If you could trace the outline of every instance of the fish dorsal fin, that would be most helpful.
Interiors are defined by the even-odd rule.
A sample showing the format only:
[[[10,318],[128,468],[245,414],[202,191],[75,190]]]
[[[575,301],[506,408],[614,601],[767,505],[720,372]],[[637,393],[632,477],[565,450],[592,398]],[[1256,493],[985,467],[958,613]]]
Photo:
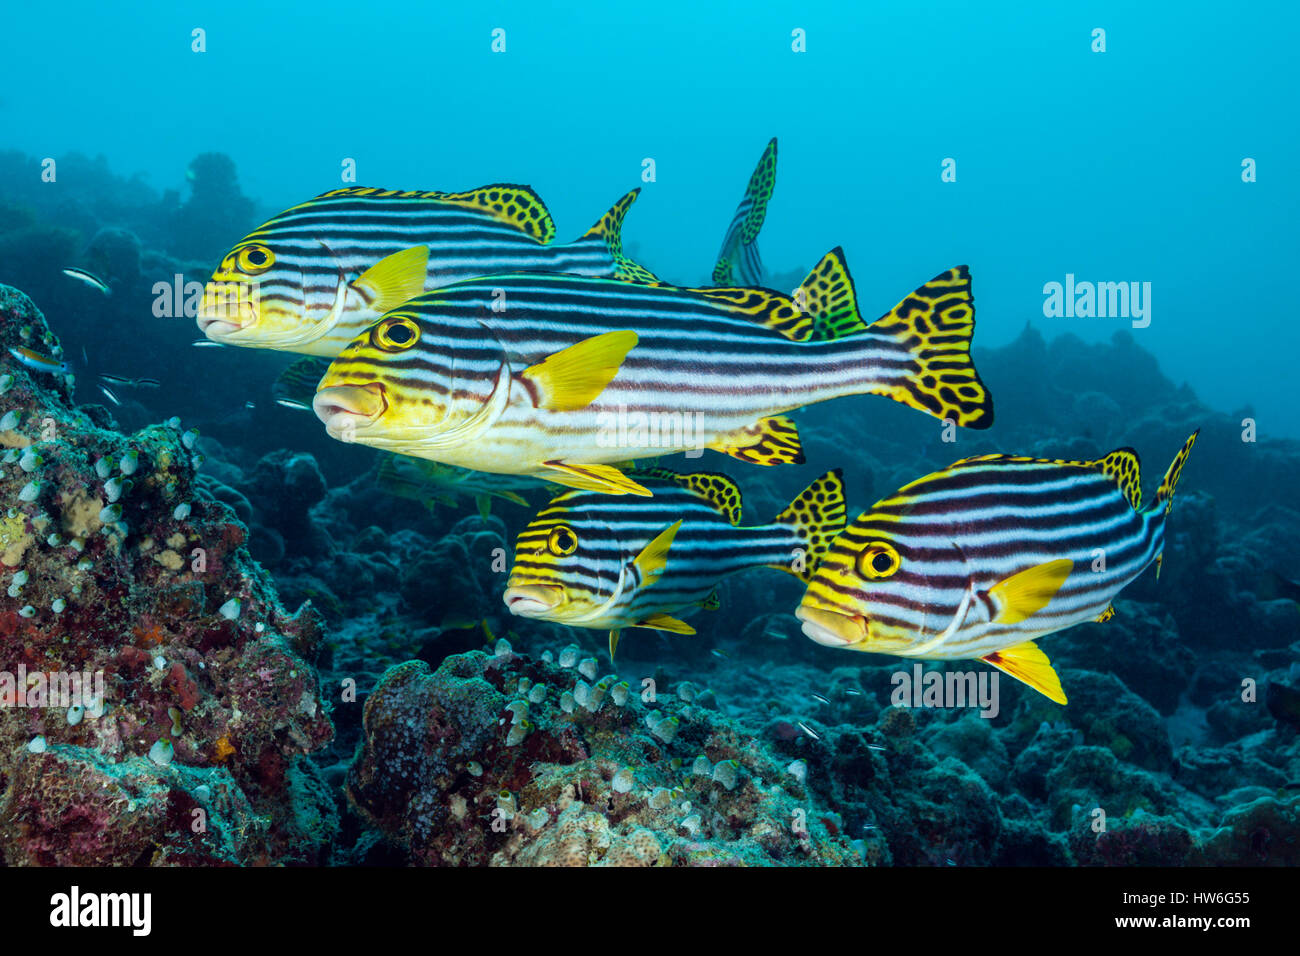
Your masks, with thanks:
[[[644,547],[633,562],[640,572],[643,582],[648,586],[656,582],[666,566],[666,561],[674,539],[682,524],[682,519],[679,519],[661,532]]]
[[[521,377],[533,388],[536,407],[562,411],[574,411],[590,405],[616,376],[627,354],[639,342],[635,331],[621,330],[608,332],[585,339],[550,356],[521,372]]]
[[[457,193],[430,193],[427,197],[489,213],[499,220],[518,229],[543,244],[549,244],[554,238],[556,230],[551,214],[540,197],[528,186],[512,184],[492,184],[471,190]]]
[[[986,662],[1031,687],[1058,704],[1064,705],[1068,703],[1058,676],[1045,653],[1031,640],[993,653],[981,658]]]
[[[417,245],[390,255],[371,266],[352,282],[352,286],[366,295],[375,311],[385,313],[399,306],[422,293],[426,281],[429,250],[427,246]]]
[[[774,137],[768,143],[747,184],[746,190],[725,235],[712,275],[712,281],[715,286],[758,285],[762,283],[762,265],[756,242],[765,218],[768,203],[774,191],[776,168],[777,141]]]
[[[692,626],[680,620],[663,613],[655,613],[648,616],[641,622],[633,626],[655,629],[685,635],[693,635],[697,632]]]
[[[1140,510],[1142,495],[1140,481],[1140,463],[1138,453],[1130,448],[1123,448],[1111,452],[1093,463],[1116,482],[1122,494],[1135,511]]]
[[[735,287],[731,288],[702,288],[690,290],[706,299],[725,307],[732,315],[752,321],[756,324],[770,329],[795,342],[803,342],[812,339],[815,333],[815,325],[812,317],[801,312],[792,298],[777,292],[759,288]]]
[[[830,340],[842,338],[863,331],[868,327],[859,314],[854,287],[841,248],[837,247],[825,255],[793,293],[795,306],[810,316],[814,327],[812,338],[816,340]]]
[[[1001,624],[1013,624],[1023,621],[1047,605],[1063,584],[1073,568],[1073,561],[1069,559],[1057,559],[1026,569],[994,585],[989,591],[1000,606],[993,620]]]
[[[633,469],[628,473],[637,478],[653,478],[670,482],[703,498],[735,526],[739,525],[742,509],[742,497],[740,488],[735,481],[728,476],[720,473],[699,472],[686,474],[676,472],[661,466],[647,466]]]

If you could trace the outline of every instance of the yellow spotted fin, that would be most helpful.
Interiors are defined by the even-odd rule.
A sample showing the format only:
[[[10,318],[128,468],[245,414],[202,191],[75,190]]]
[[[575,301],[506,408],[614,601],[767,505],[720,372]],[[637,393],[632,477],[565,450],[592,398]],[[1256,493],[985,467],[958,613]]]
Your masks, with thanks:
[[[550,243],[555,235],[554,222],[542,199],[530,187],[512,184],[493,184],[468,191],[457,193],[435,193],[430,195],[443,201],[487,212],[502,222],[516,228],[544,244]]]
[[[1113,604],[1111,604],[1095,618],[1095,622],[1100,623],[1105,623],[1112,619],[1116,613]]]
[[[1045,653],[1031,640],[1018,645],[991,653],[981,659],[1046,696],[1056,703],[1064,705],[1068,702],[1058,676]]]
[[[615,264],[615,277],[622,280],[642,284],[658,284],[660,280],[654,274],[624,254],[621,232],[623,220],[628,210],[640,194],[639,187],[622,196],[581,239],[585,240],[594,239],[602,240]]]
[[[364,294],[373,310],[384,313],[394,309],[422,293],[426,281],[429,250],[427,246],[418,245],[388,256],[373,265],[352,282],[352,286]]]
[[[706,500],[729,520],[733,526],[739,526],[742,512],[742,496],[739,486],[727,475],[709,472],[679,473],[660,466],[633,467],[629,474],[636,478],[652,478],[671,482],[695,493]]]
[[[847,519],[845,489],[841,469],[834,469],[818,478],[789,504],[774,520],[774,524],[790,526],[794,529],[800,544],[792,553],[787,563],[767,565],[791,574],[806,582],[810,581],[834,539],[844,530]]]
[[[797,428],[793,420],[785,416],[775,416],[762,419],[752,425],[720,437],[706,447],[752,464],[772,466],[786,464],[802,464],[805,460]]]
[[[1013,624],[1023,621],[1047,605],[1061,587],[1073,568],[1073,561],[1069,559],[1057,559],[1026,569],[1000,582],[989,589],[989,594],[994,598],[999,608],[993,619],[1002,624]]]
[[[581,341],[547,357],[542,361],[524,370],[520,376],[532,394],[535,407],[564,411],[574,411],[590,405],[616,376],[626,356],[638,342],[638,335],[629,329],[604,333]]]

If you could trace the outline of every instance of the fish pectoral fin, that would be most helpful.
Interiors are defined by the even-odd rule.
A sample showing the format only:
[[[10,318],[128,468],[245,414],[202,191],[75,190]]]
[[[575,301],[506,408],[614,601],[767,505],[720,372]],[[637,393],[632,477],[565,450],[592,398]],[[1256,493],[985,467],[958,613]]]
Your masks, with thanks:
[[[999,624],[1013,624],[1023,621],[1047,605],[1059,590],[1073,568],[1073,561],[1069,559],[1058,559],[1026,569],[1006,579],[989,589],[989,593],[997,602],[999,609],[992,619]]]
[[[427,246],[417,245],[385,257],[367,270],[352,283],[353,287],[370,297],[372,309],[381,313],[388,312],[422,293],[426,279],[429,250]]]
[[[495,492],[497,496],[516,504],[527,507],[529,506],[529,502],[519,494],[511,491],[499,491]]]
[[[567,487],[615,495],[630,494],[645,497],[653,497],[652,492],[625,475],[618,469],[610,465],[600,464],[579,464],[553,460],[544,462],[543,466],[547,471],[545,479]]]
[[[1095,619],[1095,622],[1100,623],[1104,623],[1113,618],[1116,612],[1112,603]]]
[[[536,407],[560,411],[574,411],[590,405],[616,376],[626,356],[638,343],[637,333],[629,329],[604,333],[584,340],[551,355],[520,373],[520,377],[533,388]]]
[[[1056,703],[1063,705],[1068,703],[1059,678],[1045,653],[1031,640],[1018,645],[994,652],[980,659],[1036,690]]]
[[[696,635],[696,630],[685,622],[662,613],[657,613],[647,616],[645,620],[633,626],[660,630],[685,635]]]
[[[805,461],[795,422],[786,416],[776,416],[761,419],[754,424],[722,436],[707,446],[710,450],[718,451],[745,462],[761,465],[801,464]]]
[[[673,541],[682,524],[682,519],[679,519],[661,532],[644,547],[633,562],[639,571],[644,582],[648,585],[655,583],[664,570]]]

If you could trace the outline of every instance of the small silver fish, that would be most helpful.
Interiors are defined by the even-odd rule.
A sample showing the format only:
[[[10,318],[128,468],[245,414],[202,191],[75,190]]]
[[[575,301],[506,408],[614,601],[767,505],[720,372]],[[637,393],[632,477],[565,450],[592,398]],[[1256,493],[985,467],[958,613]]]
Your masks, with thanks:
[[[112,294],[111,289],[106,282],[88,271],[80,268],[69,267],[62,270],[65,275],[78,280],[91,286],[107,296]]]
[[[252,410],[256,407],[255,402],[250,400],[245,403],[244,408],[248,410]]]
[[[807,734],[815,740],[821,740],[820,736],[814,731],[802,722],[798,722],[798,726]]]
[[[127,387],[159,387],[160,383],[156,380],[149,378],[131,378],[108,374],[101,374],[100,379],[106,383]]]
[[[99,390],[115,405],[120,405],[121,403],[115,394],[105,385],[100,385]]]
[[[829,705],[831,701],[826,697],[818,693],[812,693],[811,698],[821,703]]]
[[[215,341],[204,338],[205,339],[196,340],[192,343],[193,347],[208,348],[220,348],[225,346],[223,344]]]
[[[312,409],[311,405],[293,399],[285,398],[278,398],[275,403],[284,407],[296,410],[311,411]]]

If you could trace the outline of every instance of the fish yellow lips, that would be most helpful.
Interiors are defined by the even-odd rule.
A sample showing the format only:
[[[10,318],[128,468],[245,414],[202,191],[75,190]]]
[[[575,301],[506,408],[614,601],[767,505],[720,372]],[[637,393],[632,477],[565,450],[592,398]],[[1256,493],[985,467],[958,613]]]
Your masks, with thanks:
[[[504,593],[503,600],[512,614],[525,617],[535,617],[540,616],[554,609],[559,603],[561,589],[552,585],[509,586]]]
[[[200,331],[213,340],[220,340],[256,323],[257,313],[253,301],[240,284],[231,283],[209,283],[201,300],[196,319]]]
[[[337,438],[374,423],[388,408],[383,386],[377,382],[364,385],[344,385],[322,388],[315,394],[312,405],[313,410],[325,425],[329,434]]]
[[[807,637],[822,645],[840,647],[862,643],[867,637],[867,623],[861,616],[849,615],[838,612],[801,606],[795,612],[796,616],[802,623],[802,630]]]

